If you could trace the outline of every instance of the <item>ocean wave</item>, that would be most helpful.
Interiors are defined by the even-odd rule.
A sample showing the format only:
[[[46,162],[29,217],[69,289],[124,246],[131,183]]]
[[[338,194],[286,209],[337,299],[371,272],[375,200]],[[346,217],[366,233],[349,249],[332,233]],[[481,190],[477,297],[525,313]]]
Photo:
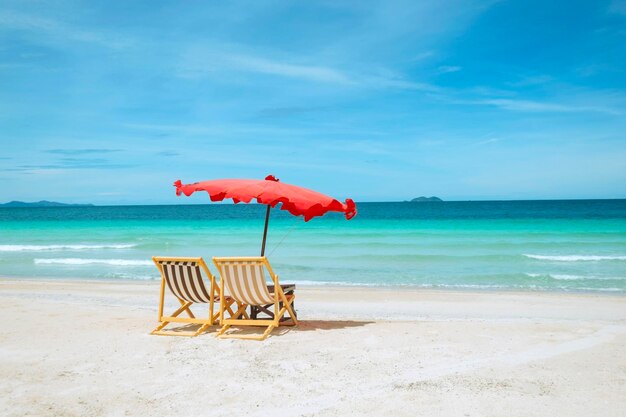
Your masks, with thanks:
[[[97,244],[93,245],[81,244],[58,244],[56,245],[0,245],[0,252],[11,252],[34,251],[50,251],[73,250],[84,250],[107,249],[124,249],[136,247],[136,244]]]
[[[42,259],[34,259],[34,264],[51,264],[74,265],[83,265],[100,264],[118,266],[146,266],[153,265],[153,262],[148,260],[137,260],[115,259],[94,259],[72,258],[46,258]]]
[[[333,287],[366,287],[389,288],[426,289],[455,290],[482,290],[491,291],[495,290],[528,291],[552,291],[557,290],[569,292],[583,291],[596,292],[626,292],[626,289],[614,287],[573,287],[567,286],[533,285],[489,284],[472,284],[452,283],[448,284],[438,283],[374,283],[352,282],[340,281],[336,282],[322,281],[303,281],[290,281],[288,282],[304,286]]]
[[[566,274],[544,274],[530,273],[526,273],[527,276],[533,278],[548,278],[556,280],[576,281],[577,280],[592,280],[609,281],[613,281],[626,280],[626,277],[613,277],[591,276],[576,275]]]
[[[139,280],[143,281],[148,280],[152,280],[161,279],[158,273],[155,268],[155,274],[150,275],[131,273],[115,273],[107,274],[102,278],[109,279],[134,280]]]
[[[626,255],[616,255],[612,256],[608,255],[556,255],[553,256],[549,255],[544,255],[524,254],[523,256],[533,259],[541,260],[545,260],[565,262],[590,261],[615,260],[626,260]]]
[[[453,284],[421,283],[416,283],[364,282],[354,281],[356,282],[342,281],[326,281],[304,280],[286,280],[283,284],[292,284],[304,286],[353,287],[366,287],[389,288],[464,288],[481,289],[508,288],[510,286],[493,284],[494,285],[484,284]]]
[[[304,280],[286,280],[285,283],[306,286],[329,286],[364,287],[381,287],[388,286],[388,284],[380,283],[367,283],[359,282],[337,281],[326,281]],[[402,287],[402,284],[398,285]]]

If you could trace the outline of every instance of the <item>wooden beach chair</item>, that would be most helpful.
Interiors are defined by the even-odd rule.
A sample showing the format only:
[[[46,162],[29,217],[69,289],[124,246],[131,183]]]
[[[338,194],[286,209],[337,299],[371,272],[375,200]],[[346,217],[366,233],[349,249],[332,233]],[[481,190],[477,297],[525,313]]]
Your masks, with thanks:
[[[236,313],[229,318],[225,318],[226,302],[220,302],[220,322],[222,326],[216,337],[261,340],[266,339],[274,328],[284,325],[297,325],[297,317],[293,308],[295,298],[294,289],[279,285],[279,278],[273,271],[266,257],[214,257],[213,261],[217,267],[220,275],[220,300],[226,300],[226,293],[235,300],[238,304],[252,307],[254,318],[258,309],[270,314],[268,319],[251,319],[240,313]],[[266,328],[262,335],[238,334],[227,334],[226,331],[232,326],[262,326]],[[269,286],[266,281],[266,270],[274,284]],[[268,309],[273,305],[273,312]],[[290,318],[284,317],[287,312]]]
[[[154,335],[167,335],[196,336],[202,333],[210,326],[219,323],[219,318],[222,313],[222,308],[232,316],[245,310],[245,306],[239,305],[241,311],[234,314],[231,307],[236,301],[229,297],[221,298],[216,280],[202,258],[176,257],[152,257],[153,261],[159,270],[161,275],[160,299],[158,316],[160,324],[150,333]],[[169,315],[163,315],[166,285],[171,294],[177,298],[182,306]],[[179,329],[163,330],[171,322],[175,323],[198,324],[202,325],[195,331],[183,331]],[[190,307],[194,304],[208,304],[208,318],[196,318]],[[207,276],[210,285],[206,287],[202,275],[202,269]],[[219,303],[221,311],[215,312],[215,303]],[[179,317],[184,312],[190,317]]]

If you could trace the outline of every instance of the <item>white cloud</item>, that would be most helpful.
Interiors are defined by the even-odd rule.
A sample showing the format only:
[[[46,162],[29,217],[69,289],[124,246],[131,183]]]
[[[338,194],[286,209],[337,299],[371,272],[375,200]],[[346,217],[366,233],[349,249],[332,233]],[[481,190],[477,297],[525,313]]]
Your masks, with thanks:
[[[618,115],[624,113],[621,110],[602,106],[583,106],[567,104],[544,102],[528,100],[508,99],[488,99],[465,102],[464,104],[473,104],[493,106],[501,108],[506,110],[528,112],[594,112]]]
[[[434,56],[435,55],[433,51],[427,51],[420,53],[413,57],[410,61],[414,62],[419,61],[425,60]]]
[[[301,63],[303,59],[295,56],[292,60],[271,58],[248,53],[237,53],[229,52],[225,50],[244,49],[239,45],[223,45],[219,47],[199,47],[191,48],[182,55],[178,68],[178,75],[185,78],[201,78],[214,76],[218,73],[233,72],[247,72],[271,75],[314,82],[340,85],[350,87],[376,88],[383,89],[401,89],[427,91],[437,91],[438,87],[425,83],[415,82],[404,78],[396,73],[383,68],[372,69],[368,72],[350,72],[327,65]]]
[[[483,140],[476,143],[474,144],[478,146],[482,145],[485,145],[498,142],[501,140],[498,138],[491,138],[489,139]]]
[[[355,77],[357,84],[374,88],[390,88],[431,92],[435,92],[440,90],[440,88],[432,84],[416,82],[392,76],[366,76],[358,77]]]
[[[226,57],[231,63],[240,68],[259,73],[269,74],[322,82],[345,84],[354,84],[353,80],[345,74],[338,70],[322,66],[308,65],[301,65],[286,63],[258,57],[242,55],[231,55]]]
[[[439,73],[443,73],[441,74],[448,73],[457,72],[461,70],[463,68],[459,66],[453,66],[443,65],[445,66],[440,66],[438,69]]]
[[[508,84],[514,87],[521,87],[539,85],[548,83],[554,80],[554,78],[550,76],[546,75],[537,75],[533,76],[524,76],[517,81]]]
[[[216,137],[221,138],[228,136],[243,134],[262,134],[279,136],[284,135],[294,135],[295,133],[302,135],[308,133],[304,130],[300,129],[293,129],[249,124],[245,125],[229,124],[220,125],[212,124],[208,125],[180,124],[130,123],[121,124],[122,127],[134,130],[157,133],[164,133],[187,137],[197,136],[204,137]]]
[[[22,31],[35,34],[42,37],[43,41],[70,41],[94,44],[110,48],[120,48],[130,45],[129,39],[123,39],[119,37],[93,31],[89,31],[67,25],[59,21],[48,18],[44,18],[28,14],[10,11],[0,11],[0,25],[4,30],[9,29]]]
[[[610,5],[608,10],[612,13],[621,14],[626,16],[626,0],[613,0]]]

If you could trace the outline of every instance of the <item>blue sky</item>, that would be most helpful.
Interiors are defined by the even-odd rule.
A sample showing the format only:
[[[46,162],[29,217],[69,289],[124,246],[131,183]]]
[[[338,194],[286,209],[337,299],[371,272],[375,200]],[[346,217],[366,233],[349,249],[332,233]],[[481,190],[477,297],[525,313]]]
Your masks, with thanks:
[[[270,172],[285,181],[316,189],[341,199],[351,197],[358,201],[404,200],[421,195],[436,195],[446,199],[626,198],[626,1],[466,1],[458,0],[353,2],[319,1],[216,2],[200,1],[1,1],[0,8],[0,200],[50,200],[104,204],[206,202],[206,197],[176,198],[171,183],[178,178],[185,182],[225,177],[262,178]]]

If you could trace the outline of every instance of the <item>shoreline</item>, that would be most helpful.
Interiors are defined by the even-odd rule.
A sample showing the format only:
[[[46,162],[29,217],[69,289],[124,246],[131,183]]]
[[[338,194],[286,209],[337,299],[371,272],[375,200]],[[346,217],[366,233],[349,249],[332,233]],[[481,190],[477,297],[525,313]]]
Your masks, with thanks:
[[[471,286],[445,286],[409,284],[386,284],[338,283],[325,282],[315,283],[311,281],[300,282],[296,280],[284,280],[284,283],[294,283],[300,288],[315,289],[319,288],[371,290],[410,291],[464,293],[480,293],[491,294],[495,293],[516,294],[542,294],[585,295],[595,295],[605,297],[626,297],[626,291],[619,289],[614,290],[590,289],[590,290],[551,288],[530,289],[526,288]],[[0,275],[0,282],[29,282],[70,283],[74,282],[93,283],[111,283],[149,285],[155,282],[160,282],[160,278],[156,277],[152,279],[106,278],[78,278],[56,277],[13,277]]]
[[[615,294],[593,293],[510,291],[491,291],[380,287],[306,286],[297,286],[298,308],[307,317],[328,319],[333,317],[366,320],[388,321],[444,319],[516,320],[523,319],[556,320],[592,319],[605,321],[626,320],[626,297]],[[155,311],[160,280],[141,281],[127,280],[106,280],[70,279],[62,280],[48,279],[10,280],[0,278],[0,289],[17,290],[24,296],[30,289],[32,298],[38,296],[59,302],[72,301],[68,294],[85,295],[105,305],[131,305],[134,301],[136,308]],[[0,298],[5,295],[0,290]]]

